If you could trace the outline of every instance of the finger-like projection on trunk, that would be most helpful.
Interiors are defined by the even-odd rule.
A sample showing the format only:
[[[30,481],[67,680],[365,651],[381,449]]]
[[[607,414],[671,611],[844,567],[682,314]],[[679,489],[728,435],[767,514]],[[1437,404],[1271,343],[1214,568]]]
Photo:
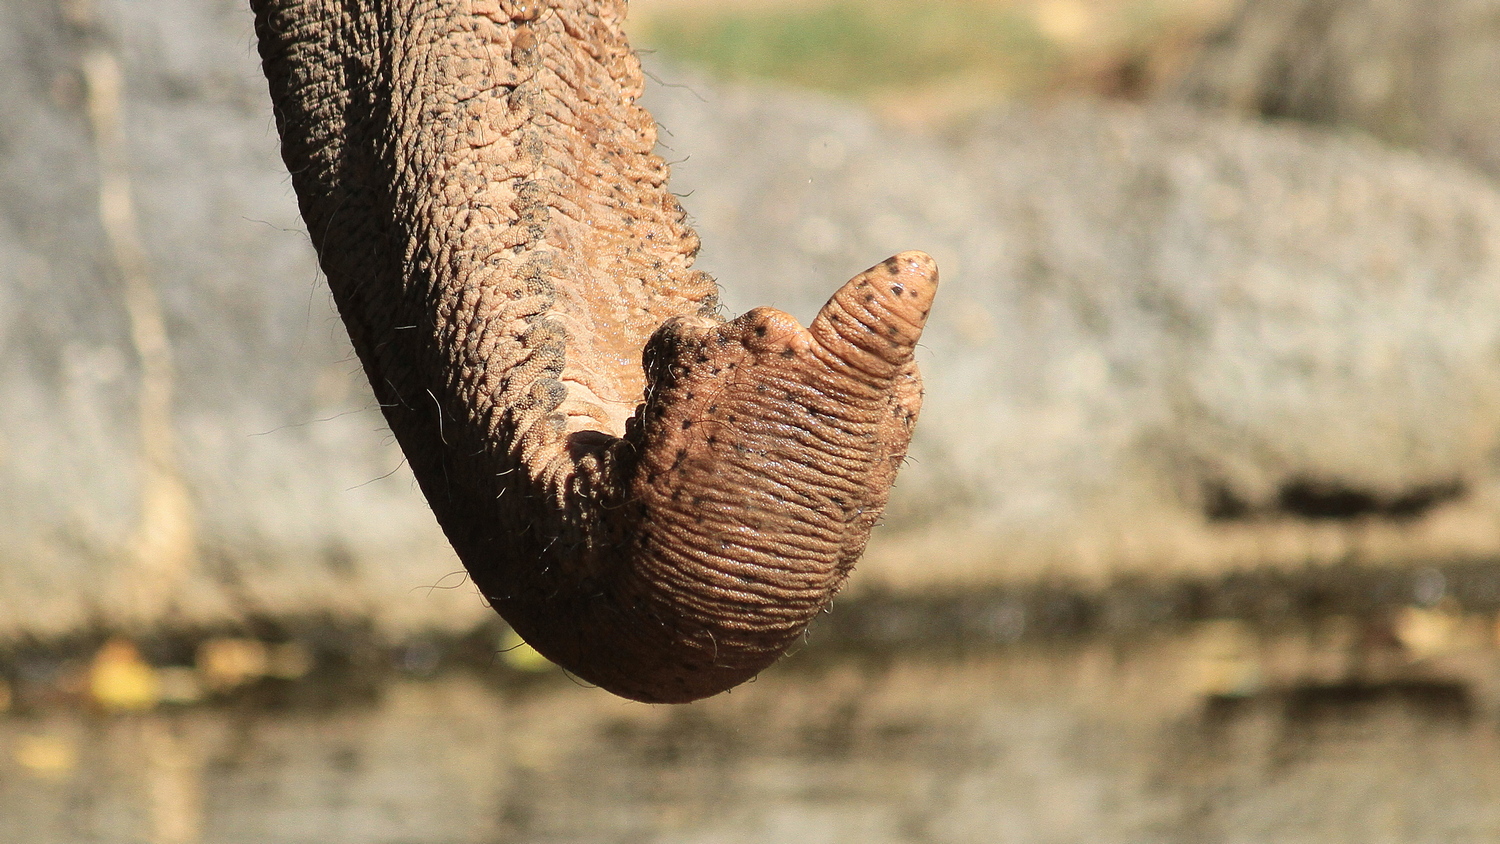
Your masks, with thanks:
[[[331,290],[385,415],[441,525],[484,596],[530,644],[580,677],[629,698],[665,702],[689,701],[732,687],[774,662],[841,586],[879,517],[914,424],[922,393],[912,354],[936,289],[936,269],[921,252],[897,254],[842,286],[807,329],[779,310],[760,308],[727,322],[718,317],[714,281],[691,267],[698,243],[667,183],[667,168],[654,153],[655,125],[638,103],[643,74],[621,31],[624,0],[251,0],[286,163]]]

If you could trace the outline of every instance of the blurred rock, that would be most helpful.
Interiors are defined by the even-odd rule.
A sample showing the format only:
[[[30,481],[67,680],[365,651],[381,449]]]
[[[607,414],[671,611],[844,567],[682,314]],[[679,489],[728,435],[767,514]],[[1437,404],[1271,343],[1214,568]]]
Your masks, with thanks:
[[[713,87],[671,76],[648,95],[676,164],[673,183],[696,218],[705,245],[699,265],[721,278],[731,310],[771,302],[807,318],[838,281],[892,252],[918,246],[935,254],[944,282],[920,355],[928,393],[911,456],[854,587],[1037,576],[1045,572],[1085,577],[1354,560],[1391,563],[1434,557],[1483,557],[1500,551],[1494,461],[1500,429],[1500,198],[1488,181],[1466,170],[1357,140],[1176,110],[1076,105],[995,113],[947,144],[885,130],[863,114],[817,98]]]
[[[1230,25],[1205,43],[1198,59],[1175,90],[1191,102],[1271,117],[1283,117],[1366,131],[1388,141],[1460,157],[1500,176],[1500,76],[1500,2],[1492,0],[1246,0]]]
[[[105,710],[114,711],[147,710],[154,707],[160,700],[160,684],[155,668],[145,661],[134,643],[126,639],[116,638],[108,641],[99,649],[91,663],[89,674],[89,692],[91,701]]]
[[[0,0],[0,223],[0,513],[0,634],[55,633],[92,623],[212,623],[258,615],[320,614],[371,618],[390,628],[469,626],[489,614],[469,589],[425,589],[459,568],[391,442],[320,279],[277,148],[274,124],[254,48],[251,14],[241,0],[70,3]],[[127,270],[144,276],[169,343],[169,384],[152,384],[127,303]],[[100,107],[99,69],[117,68],[122,93],[115,104],[124,173],[107,173],[110,154],[90,122],[90,106]],[[111,230],[101,218],[101,181],[126,177],[133,231]],[[165,471],[187,491],[187,507],[164,506],[150,491]],[[158,535],[175,533],[193,540],[186,561],[167,561]],[[164,433],[171,447],[164,467],[147,461],[147,441]],[[147,412],[153,387],[172,399],[165,426]],[[122,267],[121,238],[144,249],[143,267]]]
[[[1179,112],[1077,107],[995,114],[947,141],[897,133],[849,107],[801,94],[714,87],[659,68],[650,92],[679,190],[704,233],[703,267],[720,275],[732,310],[774,303],[806,319],[840,280],[902,248],[927,248],[940,260],[945,285],[921,354],[930,392],[910,461],[855,585],[922,589],[968,581],[1191,571],[1340,560],[1400,562],[1500,554],[1494,454],[1500,443],[1500,200],[1489,183],[1462,170],[1366,143]],[[282,163],[252,44],[250,13],[236,0],[77,4],[0,0],[0,320],[0,637],[163,623],[202,628],[266,616],[372,620],[375,634],[471,627],[490,613],[455,573],[459,569],[386,433],[316,272]],[[154,318],[169,343],[165,357],[141,345]]]
[[[260,679],[269,673],[269,652],[265,643],[254,639],[240,638],[215,638],[203,642],[197,649],[195,662],[198,672],[208,689],[219,692],[228,691],[240,686]]]
[[[77,748],[73,742],[63,737],[48,735],[23,735],[16,743],[13,754],[15,763],[32,776],[47,780],[65,780],[77,766]]]

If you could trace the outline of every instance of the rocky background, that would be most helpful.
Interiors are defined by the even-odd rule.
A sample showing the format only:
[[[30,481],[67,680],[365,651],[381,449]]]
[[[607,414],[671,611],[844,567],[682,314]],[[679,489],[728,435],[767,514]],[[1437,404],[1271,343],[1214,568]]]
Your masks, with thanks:
[[[1172,97],[1241,114],[1307,122],[1345,134],[1367,134],[1388,143],[1464,160],[1493,176],[1500,175],[1500,124],[1496,120],[1496,87],[1500,82],[1500,61],[1495,48],[1500,39],[1500,5],[1488,0],[1431,0],[1419,4],[1395,0],[1264,0],[1243,3],[1226,27],[1207,39],[1188,73],[1166,86]]]
[[[462,582],[444,575],[460,570],[390,440],[318,273],[277,144],[247,4],[226,0],[151,3],[8,0],[0,4],[0,372],[0,633],[65,631],[88,625],[150,624],[162,616],[190,621],[316,612],[377,618],[395,626],[481,618],[473,593],[427,588]]]
[[[1500,1],[1250,0],[1169,79],[1128,90],[1135,102],[1065,95],[985,110],[939,132],[897,127],[856,106],[786,89],[723,85],[654,60],[649,96],[675,182],[705,241],[700,264],[721,279],[730,311],[774,303],[806,319],[840,280],[902,248],[925,248],[939,259],[945,284],[922,355],[929,393],[910,462],[852,589],[923,592],[984,583],[1081,582],[1340,564],[1408,566],[1496,560],[1500,545],[1500,193],[1496,192]],[[302,232],[254,55],[249,13],[238,0],[0,0],[0,637],[312,615],[367,622],[394,633],[421,628],[466,629],[489,615],[465,583],[373,406]]]

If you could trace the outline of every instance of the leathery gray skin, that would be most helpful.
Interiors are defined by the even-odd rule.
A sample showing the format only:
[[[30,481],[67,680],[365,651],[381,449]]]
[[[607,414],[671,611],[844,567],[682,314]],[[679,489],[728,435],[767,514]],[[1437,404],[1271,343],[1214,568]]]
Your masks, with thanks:
[[[936,267],[922,252],[902,252],[842,285],[807,329],[781,311],[761,307],[728,322],[719,317],[714,280],[690,267],[699,245],[667,183],[667,167],[654,153],[655,123],[638,104],[643,73],[621,30],[625,3],[595,0],[251,0],[285,160],[333,296],[384,413],[442,527],[483,595],[529,644],[579,677],[623,696],[652,703],[693,701],[742,683],[776,660],[841,587],[881,513],[916,420],[922,390],[912,355],[937,287]]]

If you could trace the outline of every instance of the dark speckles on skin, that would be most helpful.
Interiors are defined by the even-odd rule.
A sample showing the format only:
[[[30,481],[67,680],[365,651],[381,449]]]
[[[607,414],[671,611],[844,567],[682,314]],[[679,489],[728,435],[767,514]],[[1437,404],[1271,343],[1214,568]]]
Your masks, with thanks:
[[[885,269],[887,273],[893,276],[898,275],[900,271],[899,262],[895,257],[892,257],[883,262],[882,265]]]
[[[890,290],[892,294],[898,296],[902,295],[904,291],[904,287],[898,284],[894,284],[890,286]]]
[[[755,326],[754,332],[757,337],[765,337],[768,330],[764,324]]]
[[[792,358],[796,356],[796,352],[793,348],[789,347],[784,349],[780,352],[781,357],[786,358]]]

